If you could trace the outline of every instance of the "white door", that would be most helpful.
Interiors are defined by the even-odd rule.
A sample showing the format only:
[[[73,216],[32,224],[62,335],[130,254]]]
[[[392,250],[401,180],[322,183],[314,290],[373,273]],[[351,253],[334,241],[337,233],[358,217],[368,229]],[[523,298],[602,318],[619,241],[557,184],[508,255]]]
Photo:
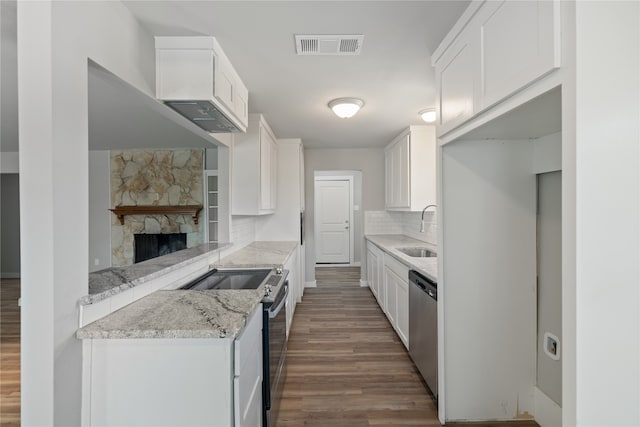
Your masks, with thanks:
[[[351,234],[350,213],[351,198],[350,191],[350,180],[316,180],[315,187],[316,261],[318,263],[350,263]]]

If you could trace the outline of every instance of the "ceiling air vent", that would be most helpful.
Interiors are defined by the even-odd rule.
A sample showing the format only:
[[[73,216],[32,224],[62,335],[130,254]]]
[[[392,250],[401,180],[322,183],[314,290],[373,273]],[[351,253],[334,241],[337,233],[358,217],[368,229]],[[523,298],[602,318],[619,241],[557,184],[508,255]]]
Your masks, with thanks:
[[[364,35],[295,35],[296,47],[296,53],[299,55],[359,55],[361,52]]]

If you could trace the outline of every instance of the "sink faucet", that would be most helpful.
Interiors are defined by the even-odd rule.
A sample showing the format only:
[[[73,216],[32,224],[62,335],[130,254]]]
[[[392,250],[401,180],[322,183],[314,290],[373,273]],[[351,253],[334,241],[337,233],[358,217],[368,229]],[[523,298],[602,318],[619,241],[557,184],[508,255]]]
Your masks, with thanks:
[[[422,210],[421,223],[419,232],[422,233],[426,232],[425,231],[424,216],[425,212],[428,208],[432,207],[436,208],[438,206],[434,204],[430,204],[432,205],[428,205]]]

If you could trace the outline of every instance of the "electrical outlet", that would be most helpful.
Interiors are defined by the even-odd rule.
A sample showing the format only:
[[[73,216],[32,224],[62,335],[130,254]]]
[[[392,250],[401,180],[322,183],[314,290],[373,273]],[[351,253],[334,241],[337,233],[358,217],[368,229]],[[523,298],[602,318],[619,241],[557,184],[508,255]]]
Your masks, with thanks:
[[[95,258],[94,260],[94,264],[95,266],[99,266],[100,264],[100,262],[98,258]]]
[[[554,360],[560,360],[560,343],[558,337],[554,335],[549,332],[545,332],[543,339],[543,350],[545,354]]]

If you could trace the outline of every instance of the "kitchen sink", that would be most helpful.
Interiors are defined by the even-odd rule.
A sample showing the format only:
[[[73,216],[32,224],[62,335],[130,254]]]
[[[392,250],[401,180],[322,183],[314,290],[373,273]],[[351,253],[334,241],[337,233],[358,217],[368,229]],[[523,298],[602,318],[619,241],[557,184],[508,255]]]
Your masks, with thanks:
[[[401,252],[411,257],[425,258],[426,257],[437,257],[437,253],[427,248],[421,247],[412,247],[408,248],[396,248]]]

